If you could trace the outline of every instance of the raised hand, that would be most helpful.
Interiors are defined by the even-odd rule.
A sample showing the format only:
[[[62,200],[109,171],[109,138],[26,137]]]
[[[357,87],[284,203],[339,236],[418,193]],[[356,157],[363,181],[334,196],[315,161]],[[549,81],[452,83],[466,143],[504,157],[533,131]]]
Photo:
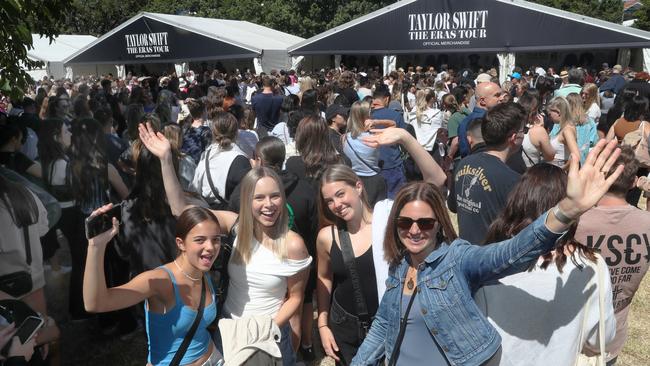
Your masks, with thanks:
[[[169,141],[162,133],[154,131],[150,123],[146,123],[146,127],[143,123],[138,125],[139,135],[140,139],[147,149],[153,154],[162,160],[167,157],[171,156],[171,145]]]
[[[571,156],[567,187],[567,198],[571,206],[568,213],[577,217],[597,204],[597,203],[621,174],[623,170],[623,165],[617,167],[609,174],[616,161],[620,154],[620,150],[615,139],[608,143],[604,140],[600,140],[588,155],[583,166],[579,168],[579,156]]]
[[[363,137],[361,139],[363,143],[370,147],[377,148],[377,147],[390,145],[399,144],[403,143],[406,137],[405,135],[409,135],[407,131],[401,128],[391,127],[392,128],[378,129],[373,129],[369,131],[372,135]]]
[[[112,221],[113,226],[108,230],[94,237],[89,239],[89,245],[93,246],[96,245],[101,245],[109,243],[112,238],[118,234],[119,230],[119,223],[117,219],[113,216]],[[94,217],[103,214],[107,212],[112,208],[113,204],[108,204],[99,208],[91,213],[90,217]]]

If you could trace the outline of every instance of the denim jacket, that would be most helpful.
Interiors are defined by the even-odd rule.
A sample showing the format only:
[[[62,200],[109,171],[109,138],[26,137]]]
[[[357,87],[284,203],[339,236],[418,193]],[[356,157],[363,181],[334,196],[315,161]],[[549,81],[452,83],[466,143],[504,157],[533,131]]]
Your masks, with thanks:
[[[548,214],[544,214],[513,238],[500,243],[486,246],[473,245],[459,238],[450,244],[443,244],[435,250],[418,266],[417,287],[422,314],[428,329],[444,353],[450,365],[480,365],[489,359],[499,349],[501,338],[478,308],[472,297],[474,292],[483,284],[527,269],[541,255],[550,251],[561,234],[553,233],[544,226]],[[374,365],[383,357],[390,358],[400,327],[401,311],[401,296],[409,264],[405,258],[398,265],[391,267],[384,294],[369,333],[352,361],[352,365]]]

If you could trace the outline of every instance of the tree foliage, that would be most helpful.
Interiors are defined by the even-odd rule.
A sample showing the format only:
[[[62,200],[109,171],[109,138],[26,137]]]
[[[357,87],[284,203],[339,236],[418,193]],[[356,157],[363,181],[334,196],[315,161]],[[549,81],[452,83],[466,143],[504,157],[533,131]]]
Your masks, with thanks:
[[[623,12],[623,2],[620,0],[528,0],[530,1],[551,7],[575,13],[616,23],[621,23]]]
[[[643,30],[650,31],[650,6],[646,6],[644,5],[635,12],[634,16],[636,20],[633,26],[636,28]]]
[[[40,66],[40,62],[29,59],[26,52],[33,47],[32,33],[38,33],[52,40],[57,35],[58,23],[66,10],[70,0],[0,0],[0,88],[3,92],[7,92],[13,97],[20,97],[32,81],[26,70]]]

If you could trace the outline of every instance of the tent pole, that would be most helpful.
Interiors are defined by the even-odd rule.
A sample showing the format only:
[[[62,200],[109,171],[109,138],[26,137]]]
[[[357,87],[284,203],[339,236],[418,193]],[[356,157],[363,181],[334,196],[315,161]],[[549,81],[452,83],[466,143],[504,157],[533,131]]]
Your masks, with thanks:
[[[515,60],[516,58],[514,53],[501,52],[503,53],[497,53],[497,57],[499,61],[499,81],[501,85],[507,80],[507,76],[511,73],[515,66]]]
[[[340,70],[341,62],[342,55],[334,55],[334,65],[335,69]]]
[[[384,76],[388,75],[392,71],[396,70],[396,56],[394,55],[385,55],[383,58],[383,72]]]
[[[629,66],[631,58],[631,50],[628,48],[622,48],[618,50],[617,64],[618,64],[625,68]]]

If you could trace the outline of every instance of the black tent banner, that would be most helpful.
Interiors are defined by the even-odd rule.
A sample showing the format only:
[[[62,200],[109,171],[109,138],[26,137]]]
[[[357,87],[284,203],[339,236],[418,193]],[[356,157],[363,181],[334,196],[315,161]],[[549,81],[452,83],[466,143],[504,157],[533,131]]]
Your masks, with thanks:
[[[294,46],[289,52],[294,55],[327,54],[400,54],[446,52],[503,52],[526,51],[552,51],[565,49],[632,48],[650,47],[650,33],[519,0],[404,0],[311,38]]]
[[[194,61],[249,58],[259,57],[260,53],[231,43],[186,30],[148,17],[144,15],[106,35],[68,60],[65,64],[82,64],[86,63],[99,64],[169,63],[190,60]]]

